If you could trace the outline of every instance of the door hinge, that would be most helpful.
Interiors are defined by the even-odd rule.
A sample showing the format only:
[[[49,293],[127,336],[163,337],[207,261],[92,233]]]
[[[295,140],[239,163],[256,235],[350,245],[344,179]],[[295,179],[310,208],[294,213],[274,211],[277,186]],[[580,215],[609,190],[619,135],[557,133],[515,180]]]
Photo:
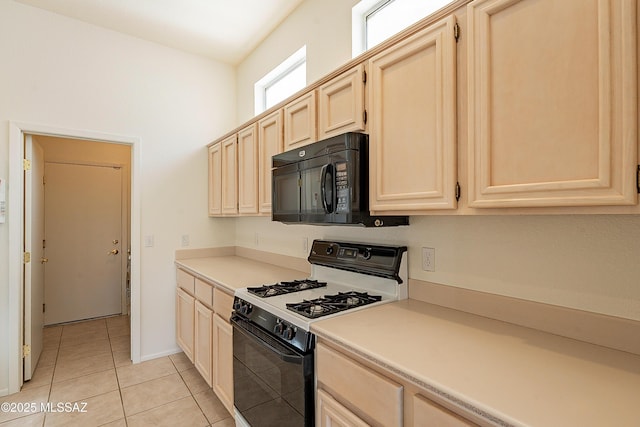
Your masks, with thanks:
[[[42,308],[44,314],[45,312],[45,305],[43,302],[43,307]]]
[[[363,123],[366,124],[367,122],[367,112],[365,109],[363,112]]]
[[[636,179],[637,193],[640,194],[640,163],[637,167]]]
[[[31,260],[31,253],[29,252],[25,252],[24,255],[24,262],[25,264],[30,262]]]
[[[30,160],[26,159],[23,159],[23,169],[24,171],[28,171],[31,170],[31,164]]]
[[[456,23],[454,26],[454,37],[456,41],[457,42],[458,42],[460,35],[460,29],[458,24]]]
[[[362,81],[365,85],[367,81],[367,75],[366,71],[363,71]]]
[[[23,345],[23,357],[29,356],[31,353],[31,346],[27,344],[25,345]]]
[[[459,182],[456,183],[455,191],[455,195],[456,201],[458,201],[460,200],[461,192],[461,188]]]

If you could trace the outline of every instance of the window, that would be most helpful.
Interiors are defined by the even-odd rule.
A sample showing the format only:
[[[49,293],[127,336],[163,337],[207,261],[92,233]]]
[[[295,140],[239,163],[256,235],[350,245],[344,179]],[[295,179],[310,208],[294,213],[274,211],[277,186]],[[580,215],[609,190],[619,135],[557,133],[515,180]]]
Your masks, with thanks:
[[[303,89],[306,85],[306,46],[304,46],[271,71],[257,82],[255,84],[255,115],[259,114],[273,106],[299,90]]]
[[[352,53],[355,57],[425,17],[447,5],[452,0],[362,0],[352,8]]]

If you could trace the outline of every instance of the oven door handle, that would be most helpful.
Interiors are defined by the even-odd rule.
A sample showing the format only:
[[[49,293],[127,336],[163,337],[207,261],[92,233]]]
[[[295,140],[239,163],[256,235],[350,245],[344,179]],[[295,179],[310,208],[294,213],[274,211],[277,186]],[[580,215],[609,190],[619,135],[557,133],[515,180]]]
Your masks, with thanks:
[[[296,353],[280,344],[275,339],[256,327],[245,321],[232,317],[230,320],[233,326],[235,327],[248,338],[253,340],[272,352],[273,352],[282,360],[287,363],[302,364],[303,360],[303,355]],[[249,330],[243,323],[247,323],[251,328],[253,330]],[[267,342],[272,340],[272,343]]]

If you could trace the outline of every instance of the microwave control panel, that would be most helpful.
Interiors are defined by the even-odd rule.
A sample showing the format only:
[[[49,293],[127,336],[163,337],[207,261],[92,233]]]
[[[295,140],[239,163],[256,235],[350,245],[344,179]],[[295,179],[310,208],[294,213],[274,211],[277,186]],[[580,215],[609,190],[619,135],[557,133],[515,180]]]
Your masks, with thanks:
[[[336,201],[336,207],[335,212],[340,213],[348,213],[350,208],[351,201],[350,200],[350,195],[348,177],[348,170],[346,162],[335,163]]]

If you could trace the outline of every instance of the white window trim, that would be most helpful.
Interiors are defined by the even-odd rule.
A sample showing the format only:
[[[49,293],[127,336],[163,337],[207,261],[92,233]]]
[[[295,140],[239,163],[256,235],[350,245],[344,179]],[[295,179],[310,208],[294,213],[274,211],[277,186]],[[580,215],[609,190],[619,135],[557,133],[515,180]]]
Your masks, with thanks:
[[[266,89],[283,78],[295,68],[306,61],[306,45],[305,45],[286,59],[254,84],[254,106],[255,116],[266,110],[266,98],[265,93]]]
[[[352,7],[352,57],[356,57],[366,51],[366,17],[370,14],[376,11],[391,0],[363,0]]]

